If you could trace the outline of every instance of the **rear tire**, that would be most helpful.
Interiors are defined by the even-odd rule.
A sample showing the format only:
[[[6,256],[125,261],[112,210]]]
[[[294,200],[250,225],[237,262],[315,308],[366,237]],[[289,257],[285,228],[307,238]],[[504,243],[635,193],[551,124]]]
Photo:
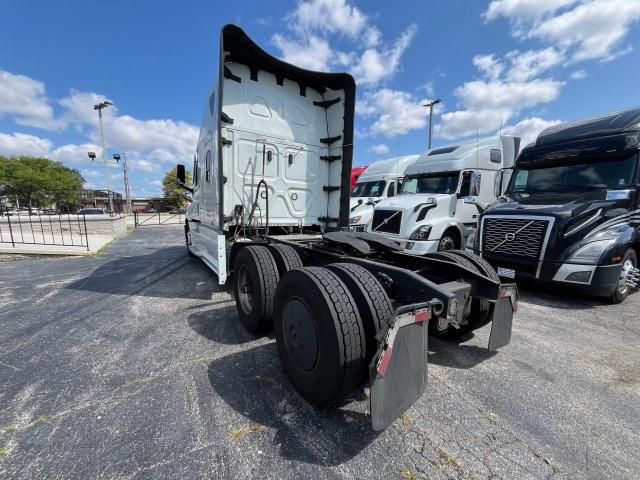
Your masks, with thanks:
[[[360,314],[365,332],[366,340],[366,363],[368,364],[376,352],[378,347],[376,336],[380,331],[386,331],[389,327],[389,323],[395,314],[392,303],[383,287],[373,274],[360,265],[348,263],[336,263],[326,267],[334,272],[346,285],[354,298]]]
[[[279,279],[278,269],[274,258],[265,246],[252,245],[241,248],[236,257],[234,275],[234,292],[237,310],[241,322],[248,331],[255,334],[267,331],[272,325],[272,317],[275,293]]]
[[[356,388],[366,368],[365,355],[365,334],[360,315],[353,297],[344,282],[334,273],[323,267],[309,267],[290,271],[283,276],[275,295],[274,329],[279,355],[285,371],[296,390],[311,403],[321,406],[337,401]]]
[[[293,247],[283,244],[274,243],[269,245],[269,249],[275,259],[280,277],[284,276],[285,273],[296,268],[303,268],[303,264],[299,254]]]
[[[618,304],[623,302],[631,292],[631,288],[626,283],[627,280],[625,272],[625,268],[631,267],[632,268],[637,268],[638,262],[636,252],[632,249],[627,249],[621,262],[622,264],[622,268],[620,276],[614,292],[609,296],[609,301],[613,304]]]

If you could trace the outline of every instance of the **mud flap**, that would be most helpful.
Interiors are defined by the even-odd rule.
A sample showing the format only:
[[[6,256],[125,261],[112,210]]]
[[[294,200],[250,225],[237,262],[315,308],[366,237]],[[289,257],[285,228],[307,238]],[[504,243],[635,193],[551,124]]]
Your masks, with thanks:
[[[428,321],[430,317],[430,308],[422,304],[418,307],[412,306],[407,313],[407,306],[397,311],[393,325],[387,332],[385,338],[372,362],[370,372],[370,407],[372,426],[375,431],[382,431],[391,424],[422,396],[427,384],[428,340]]]
[[[489,340],[488,349],[493,351],[508,344],[511,338],[513,316],[517,310],[518,300],[519,296],[516,284],[506,284],[500,286],[500,292],[493,311],[493,316],[490,336]]]

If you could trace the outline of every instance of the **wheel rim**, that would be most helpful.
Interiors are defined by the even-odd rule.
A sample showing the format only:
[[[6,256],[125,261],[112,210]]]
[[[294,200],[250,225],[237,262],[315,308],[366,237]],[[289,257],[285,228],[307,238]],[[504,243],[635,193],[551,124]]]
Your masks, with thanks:
[[[631,259],[627,259],[623,264],[619,279],[617,288],[620,295],[626,295],[629,289],[628,282],[628,276],[630,271],[634,268],[634,264]]]
[[[249,314],[253,310],[254,294],[253,284],[246,265],[242,265],[238,272],[238,295],[241,307],[246,314]]]
[[[285,346],[288,353],[299,369],[309,371],[313,369],[316,364],[318,358],[319,348],[318,336],[314,319],[307,305],[300,298],[291,298],[284,307],[283,312],[283,334]]]
[[[439,251],[450,250],[451,250],[455,249],[456,245],[455,244],[455,240],[450,236],[444,236],[446,237],[442,237],[439,243]]]

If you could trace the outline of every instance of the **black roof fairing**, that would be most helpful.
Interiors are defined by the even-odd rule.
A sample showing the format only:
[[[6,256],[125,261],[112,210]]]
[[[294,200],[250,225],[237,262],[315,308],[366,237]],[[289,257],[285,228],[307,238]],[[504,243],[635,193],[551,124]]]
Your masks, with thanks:
[[[585,119],[572,122],[567,122],[547,128],[540,133],[535,143],[536,146],[563,143],[568,141],[619,134],[627,131],[640,130],[640,108],[629,109],[629,110],[614,112]]]
[[[233,24],[228,24],[223,27],[221,34],[222,51],[226,54],[225,62],[235,62],[272,73],[278,78],[284,77],[298,83],[302,86],[313,88],[322,94],[328,88],[335,90],[352,90],[355,95],[355,81],[349,73],[333,73],[319,72],[303,69],[278,59],[262,49],[239,27]]]

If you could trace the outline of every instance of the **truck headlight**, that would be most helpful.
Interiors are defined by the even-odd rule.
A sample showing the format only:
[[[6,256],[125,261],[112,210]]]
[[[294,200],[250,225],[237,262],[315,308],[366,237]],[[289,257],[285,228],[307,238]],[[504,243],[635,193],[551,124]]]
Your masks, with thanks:
[[[427,240],[429,236],[432,227],[430,225],[426,225],[418,228],[412,233],[409,239],[412,240]]]
[[[360,221],[362,217],[363,216],[353,216],[355,217],[351,217],[349,221],[350,224],[358,224]]]
[[[568,260],[570,263],[591,264],[597,264],[601,256],[604,252],[615,240],[607,239],[609,240],[601,240],[592,242],[585,245],[572,254]]]
[[[467,250],[474,250],[474,245],[476,234],[476,232],[474,231],[472,232],[471,232],[467,238],[465,246]]]

